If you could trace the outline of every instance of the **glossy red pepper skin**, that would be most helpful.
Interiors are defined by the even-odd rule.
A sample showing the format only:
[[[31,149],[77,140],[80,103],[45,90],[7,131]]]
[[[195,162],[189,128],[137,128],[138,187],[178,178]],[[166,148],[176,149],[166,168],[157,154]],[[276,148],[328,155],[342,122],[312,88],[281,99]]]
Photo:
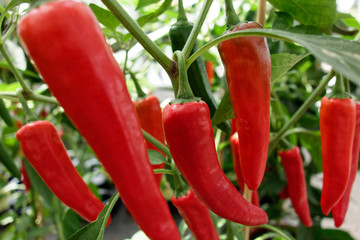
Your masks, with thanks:
[[[210,86],[212,86],[213,82],[214,74],[214,64],[212,62],[208,61],[205,62],[206,66],[206,70]]]
[[[350,170],[351,154],[355,128],[356,116],[355,101],[349,98],[345,99],[331,98],[324,96],[321,101],[320,114],[321,149],[323,161],[323,186],[320,203],[321,205],[322,211],[325,215],[329,214],[331,210],[341,198],[343,195],[347,186],[350,174]]]
[[[166,106],[163,111],[163,119],[165,135],[171,154],[178,168],[194,192],[205,205],[214,213],[226,219],[249,226],[265,224],[268,220],[266,213],[261,209],[246,201],[239,192],[228,179],[222,170],[219,164],[215,148],[214,137],[211,123],[209,110],[205,102],[201,101],[199,102],[189,102],[181,104],[177,103]]]
[[[204,240],[202,239],[211,240],[219,240],[219,237],[211,218],[209,211],[206,207],[194,193],[190,188],[187,194],[178,198],[172,197],[171,201],[178,210],[180,214],[188,226],[193,235],[196,240]]]
[[[160,103],[157,97],[153,95],[148,95],[150,96],[133,101],[138,118],[139,119],[141,128],[143,129],[154,137],[159,141],[165,145],[165,138],[162,123],[162,110],[160,106]],[[165,156],[161,151],[156,148],[156,147],[146,140],[146,145],[148,149],[156,150],[161,153]],[[152,169],[163,169],[165,165],[163,162],[162,164],[152,165]],[[161,182],[162,174],[155,174],[156,179],[158,184]]]
[[[150,239],[180,239],[180,236],[167,204],[160,191],[153,173],[148,157],[144,140],[132,101],[127,90],[123,74],[117,63],[98,23],[93,13],[85,4],[70,0],[62,0],[47,3],[29,12],[19,23],[18,32],[27,52],[30,56],[53,94],[57,99],[67,115],[92,148],[115,184],[125,205],[139,226]]]
[[[356,104],[356,123],[351,156],[351,162],[349,182],[348,183],[344,194],[337,204],[333,207],[332,212],[336,227],[340,227],[343,223],[346,215],[349,203],[352,187],[356,177],[358,170],[359,155],[360,147],[360,104],[358,101]]]
[[[26,157],[31,164],[49,188],[61,201],[72,209],[85,219],[90,222],[94,221],[105,205],[92,193],[90,189],[83,180],[73,165],[59,136],[56,129],[52,123],[48,121],[36,121],[27,124],[17,131],[16,136]]]
[[[237,177],[238,184],[241,192],[244,193],[244,181],[241,169],[240,162],[239,143],[238,133],[237,135],[236,133],[232,135],[230,139],[231,150],[233,158],[233,164],[235,173]],[[256,191],[252,191],[252,193],[251,202],[256,206],[260,207],[259,197],[258,194],[257,189]]]
[[[245,183],[246,183],[250,190],[256,190],[259,186],[262,180],[264,173],[267,159],[269,139],[270,123],[270,91],[271,59],[267,43],[265,37],[240,37],[224,41],[219,44],[218,48],[225,70],[228,87],[236,121],[237,131],[239,135],[241,163],[241,167]],[[239,25],[224,34],[238,31],[260,27],[257,23],[252,22]]]
[[[299,149],[297,146],[285,151],[279,151],[278,154],[281,158],[281,162],[284,168],[287,181],[287,187],[289,196],[293,207],[300,219],[303,224],[308,227],[312,226],[312,221],[310,213],[307,195],[306,185],[305,174],[303,166],[303,160]]]

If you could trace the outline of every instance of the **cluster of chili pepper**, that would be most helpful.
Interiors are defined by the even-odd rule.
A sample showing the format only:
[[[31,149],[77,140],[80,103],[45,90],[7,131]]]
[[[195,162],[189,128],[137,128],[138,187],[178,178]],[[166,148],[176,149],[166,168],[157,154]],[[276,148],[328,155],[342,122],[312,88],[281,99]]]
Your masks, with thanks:
[[[151,168],[146,149],[145,142],[135,110],[126,87],[124,77],[106,41],[101,28],[92,12],[85,4],[71,0],[60,0],[49,2],[31,11],[19,21],[18,32],[27,53],[31,58],[53,94],[57,99],[65,112],[94,151],[115,184],[125,205],[139,226],[150,239],[180,239],[180,236],[167,204],[161,193]],[[61,36],[62,40],[60,42],[57,36]]]

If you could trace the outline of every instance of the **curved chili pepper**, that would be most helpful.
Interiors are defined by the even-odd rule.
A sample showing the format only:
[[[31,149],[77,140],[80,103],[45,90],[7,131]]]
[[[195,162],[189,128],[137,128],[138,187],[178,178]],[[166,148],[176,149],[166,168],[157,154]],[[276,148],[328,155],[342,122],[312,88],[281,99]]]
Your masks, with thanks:
[[[217,232],[212,221],[209,211],[206,207],[194,193],[191,188],[186,195],[177,198],[176,199],[174,195],[171,200],[175,207],[178,209],[179,213],[187,224],[195,239],[200,240],[206,239],[207,240],[220,240]]]
[[[240,162],[239,143],[239,141],[238,134],[236,133],[232,135],[230,139],[231,150],[233,158],[233,164],[235,173],[237,177],[238,184],[241,192],[244,193],[244,181],[241,169]],[[259,207],[260,205],[259,198],[257,190],[256,191],[252,191],[252,195],[251,200],[252,204]]]
[[[358,169],[359,154],[360,148],[360,102],[356,102],[356,119],[355,134],[354,134],[352,150],[351,155],[351,167],[349,180],[344,194],[337,204],[335,205],[331,211],[335,222],[335,227],[339,227],[343,224],[347,211],[351,193],[352,187],[356,177]]]
[[[280,156],[282,164],[284,168],[287,181],[287,187],[289,196],[294,209],[299,217],[301,221],[304,225],[308,227],[312,226],[312,220],[310,214],[306,188],[305,173],[303,167],[303,160],[299,149],[297,146],[285,151],[279,151],[278,154]]]
[[[159,101],[157,97],[153,95],[148,95],[150,96],[133,101],[138,118],[139,119],[141,128],[142,128],[162,143],[165,144],[165,138],[162,123],[162,112]],[[146,141],[147,148],[157,151],[165,155],[153,145],[150,142]],[[152,165],[152,169],[163,169],[165,165],[163,162],[162,164]],[[156,179],[158,184],[161,182],[162,174],[155,174]]]
[[[214,64],[212,62],[208,61],[205,62],[206,66],[206,70],[210,86],[212,86],[213,82],[214,74]]]
[[[26,170],[25,165],[25,163],[23,159],[21,162],[21,166],[20,170],[21,174],[21,180],[22,182],[25,186],[25,191],[28,192],[31,188],[31,182]]]
[[[165,135],[170,151],[179,170],[200,200],[212,211],[216,214],[226,219],[249,226],[264,224],[269,220],[266,213],[261,209],[246,201],[239,192],[228,179],[222,170],[218,161],[215,148],[214,137],[210,117],[209,109],[204,101],[198,102],[187,102],[182,104],[174,103],[165,107],[163,111],[163,119]]]
[[[331,210],[341,198],[344,193],[348,183],[350,171],[351,154],[354,136],[356,117],[355,101],[350,98],[343,99],[335,98],[329,98],[325,96],[321,99],[320,116],[321,149],[323,161],[323,187],[321,195],[321,207],[324,214],[328,215]]]
[[[167,203],[161,193],[151,168],[146,149],[145,142],[131,99],[127,90],[124,77],[103,34],[103,32],[91,10],[84,4],[76,1],[68,0],[61,0],[47,3],[31,11],[19,21],[18,32],[27,52],[33,60],[48,86],[63,108],[68,116],[92,148],[115,184],[125,205],[139,226],[150,239],[180,239],[180,235],[171,214]]]
[[[250,190],[256,190],[262,181],[265,169],[268,151],[270,124],[270,89],[271,61],[266,39],[262,37],[240,37],[222,42],[218,45],[218,49],[225,68],[228,87],[236,121],[237,131],[239,135],[241,167],[244,180]],[[233,32],[260,27],[256,22],[242,24],[225,33],[226,34]]]
[[[73,165],[59,136],[56,129],[52,123],[48,121],[36,121],[27,124],[17,131],[16,136],[26,157],[31,164],[49,188],[61,201],[72,209],[89,222],[95,221],[104,206],[100,200],[92,193],[90,189],[83,180]],[[108,224],[112,221],[109,219]]]

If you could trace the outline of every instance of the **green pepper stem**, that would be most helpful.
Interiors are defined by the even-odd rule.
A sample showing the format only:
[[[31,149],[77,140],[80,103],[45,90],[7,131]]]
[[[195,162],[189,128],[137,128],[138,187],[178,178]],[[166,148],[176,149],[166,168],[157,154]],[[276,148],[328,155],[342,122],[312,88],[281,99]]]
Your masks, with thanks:
[[[21,104],[26,116],[26,120],[27,124],[29,122],[36,121],[37,119],[33,112],[32,112],[27,104],[26,100],[23,95],[23,89],[19,88],[16,92],[17,92],[18,98]]]
[[[182,52],[178,50],[174,52],[174,59],[177,63],[178,69],[178,74],[179,84],[178,91],[175,95],[177,99],[186,100],[188,99],[191,100],[195,99],[194,95],[192,91],[188,80],[187,73],[185,65],[185,60],[184,56]]]
[[[287,240],[296,240],[293,237],[286,233],[281,230],[280,229],[268,224],[263,224],[265,225],[256,226],[258,227],[267,229],[273,232],[277,233],[281,236],[285,238]]]
[[[139,83],[134,73],[130,71],[128,71],[129,74],[134,83],[137,93],[139,98],[143,98],[147,96],[146,95],[139,84]]]
[[[350,84],[348,79],[344,77],[343,78],[343,79],[345,90],[347,93],[350,93],[351,89],[350,91]]]
[[[338,74],[336,74],[336,81],[331,93],[328,96],[328,98],[335,98],[342,99],[351,98],[351,95],[346,92],[345,91],[342,75]]]
[[[129,15],[125,10],[118,2],[117,0],[101,0],[104,4],[114,15],[130,33],[144,48],[165,70],[170,76],[173,69],[173,64],[172,60],[165,55],[161,50],[146,34],[141,28]]]
[[[186,22],[187,21],[187,17],[184,9],[183,2],[184,1],[180,0],[178,2],[178,15],[177,22],[182,22],[182,21]]]
[[[240,21],[238,16],[233,6],[232,0],[225,0],[226,16],[226,24],[227,30],[228,30],[240,24]]]
[[[329,81],[335,76],[335,72],[332,70],[322,79],[317,87],[311,94],[298,110],[295,113],[286,123],[274,137],[270,139],[269,148],[269,155],[271,154],[280,140],[284,135],[287,131],[291,127],[298,121],[317,98],[324,90],[326,87]]]
[[[186,42],[182,51],[184,54],[185,59],[187,59],[190,55],[191,51],[193,48],[197,39],[197,37],[205,20],[205,19],[213,1],[214,0],[205,0],[201,10],[200,12],[200,16],[198,17],[190,34]]]

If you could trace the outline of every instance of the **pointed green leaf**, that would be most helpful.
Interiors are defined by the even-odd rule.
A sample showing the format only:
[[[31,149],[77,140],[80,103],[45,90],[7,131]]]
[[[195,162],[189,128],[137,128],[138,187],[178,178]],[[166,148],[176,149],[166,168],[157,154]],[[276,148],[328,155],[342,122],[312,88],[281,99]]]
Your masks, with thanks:
[[[89,5],[99,22],[106,27],[112,30],[115,30],[116,28],[120,23],[116,17],[108,10],[100,7],[92,3]]]
[[[155,150],[149,149],[147,150],[150,162],[152,165],[156,165],[164,163],[168,162],[166,160],[166,159],[163,154],[162,154]]]

